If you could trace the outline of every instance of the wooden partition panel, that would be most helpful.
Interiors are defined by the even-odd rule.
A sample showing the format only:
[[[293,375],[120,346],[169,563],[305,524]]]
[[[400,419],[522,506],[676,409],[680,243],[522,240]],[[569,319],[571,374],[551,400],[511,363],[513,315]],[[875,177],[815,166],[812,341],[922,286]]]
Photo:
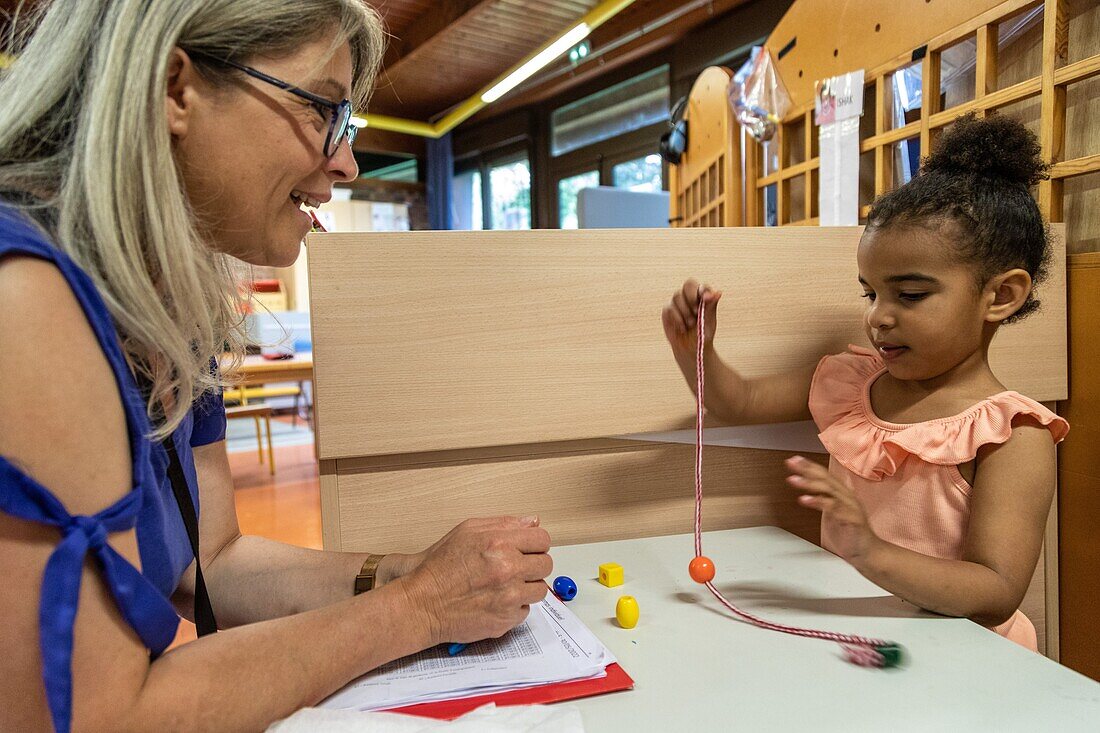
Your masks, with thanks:
[[[538,515],[557,545],[692,532],[694,511],[694,445],[643,443],[609,449],[596,445],[561,453],[535,454],[378,468],[365,461],[339,461],[339,511],[343,550],[366,551],[381,547],[389,551],[417,551],[431,544],[462,519],[490,514]],[[811,541],[819,540],[820,514],[794,505],[792,491],[785,488],[783,462],[789,452],[708,446],[706,452],[704,530],[771,525],[780,526]],[[814,456],[824,464],[826,455]]]
[[[660,323],[660,310],[683,279],[694,274],[724,291],[718,322],[717,349],[745,375],[754,376],[811,364],[851,343],[864,343],[855,257],[860,228],[729,229],[613,230],[310,235],[310,256],[313,330],[320,458],[327,459],[555,442],[682,428],[693,424],[693,401],[671,357]],[[1060,235],[1058,263],[1042,293],[1045,307],[1036,316],[1004,330],[994,342],[991,356],[996,372],[1007,385],[1039,400],[1064,400],[1066,388],[1064,258]],[[1037,364],[1030,356],[1037,352],[1050,356]]]

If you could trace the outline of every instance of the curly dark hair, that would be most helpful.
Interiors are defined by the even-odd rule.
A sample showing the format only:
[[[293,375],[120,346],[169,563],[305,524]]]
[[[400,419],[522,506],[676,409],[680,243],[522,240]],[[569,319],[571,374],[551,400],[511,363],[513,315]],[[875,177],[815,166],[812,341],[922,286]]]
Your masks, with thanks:
[[[1048,165],[1041,160],[1039,141],[1020,122],[1000,115],[978,118],[972,113],[957,118],[950,130],[944,133],[933,153],[923,160],[918,175],[906,184],[875,199],[868,216],[868,228],[884,228],[892,225],[953,224],[954,243],[964,261],[974,265],[979,288],[995,274],[1017,268],[1026,270],[1036,285],[1045,278],[1051,257],[1051,246],[1047,229],[1029,188],[1047,177]],[[1036,311],[1040,304],[1033,291],[1025,302],[1005,323],[1017,321]]]

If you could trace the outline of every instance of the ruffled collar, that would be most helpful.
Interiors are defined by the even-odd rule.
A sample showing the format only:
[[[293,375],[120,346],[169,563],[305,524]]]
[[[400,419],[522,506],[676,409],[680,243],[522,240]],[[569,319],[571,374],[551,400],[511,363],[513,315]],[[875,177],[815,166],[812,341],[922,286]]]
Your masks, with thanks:
[[[1011,437],[1013,420],[1019,415],[1027,415],[1049,429],[1055,442],[1060,442],[1068,432],[1068,423],[1040,404],[1014,391],[1006,391],[995,394],[952,416],[908,424],[888,422],[875,413],[871,403],[871,387],[887,370],[879,354],[866,348],[853,346],[849,349],[855,358],[847,364],[848,378],[857,377],[856,384],[838,391],[837,398],[849,400],[848,406],[834,422],[822,431],[819,437],[832,456],[848,470],[866,479],[879,480],[893,475],[910,455],[931,464],[942,466],[960,465],[973,460],[983,445],[1004,443]]]

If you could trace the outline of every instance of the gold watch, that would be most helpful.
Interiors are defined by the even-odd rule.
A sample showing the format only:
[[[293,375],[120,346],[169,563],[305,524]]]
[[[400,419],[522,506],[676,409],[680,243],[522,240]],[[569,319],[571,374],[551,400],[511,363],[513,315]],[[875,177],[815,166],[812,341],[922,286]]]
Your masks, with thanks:
[[[377,567],[385,555],[369,554],[356,578],[354,584],[354,594],[357,595],[371,590],[375,587]]]

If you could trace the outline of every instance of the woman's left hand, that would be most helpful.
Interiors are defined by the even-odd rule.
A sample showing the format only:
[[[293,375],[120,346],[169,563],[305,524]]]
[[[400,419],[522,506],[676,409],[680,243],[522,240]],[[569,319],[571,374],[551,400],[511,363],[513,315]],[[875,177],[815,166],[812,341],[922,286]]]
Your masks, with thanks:
[[[834,551],[850,563],[856,564],[867,556],[879,540],[870,527],[864,508],[850,487],[835,477],[824,467],[801,456],[795,456],[785,462],[792,474],[787,479],[787,483],[801,492],[798,500],[801,505],[819,510],[830,523]]]

